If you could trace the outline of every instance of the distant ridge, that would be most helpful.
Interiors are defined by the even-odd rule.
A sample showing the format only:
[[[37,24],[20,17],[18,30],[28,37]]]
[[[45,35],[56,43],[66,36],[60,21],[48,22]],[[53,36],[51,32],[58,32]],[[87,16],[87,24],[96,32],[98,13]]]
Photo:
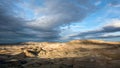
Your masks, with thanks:
[[[58,43],[77,43],[88,44],[92,43],[90,44],[97,43],[95,44],[99,43],[103,43],[104,45],[104,43],[109,44],[120,44],[120,42],[113,42],[109,41],[99,40],[90,39],[88,40],[72,40],[68,42],[35,42],[29,41],[31,42],[26,42],[12,43],[0,43],[0,45],[31,45],[42,44],[40,43],[45,44]]]

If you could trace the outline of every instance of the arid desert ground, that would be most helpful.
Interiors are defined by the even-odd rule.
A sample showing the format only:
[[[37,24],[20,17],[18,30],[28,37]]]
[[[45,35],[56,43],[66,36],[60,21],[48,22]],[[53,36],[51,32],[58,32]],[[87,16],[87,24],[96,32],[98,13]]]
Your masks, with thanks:
[[[120,68],[120,42],[107,42],[100,40],[74,40],[72,41],[63,43],[53,42],[28,42],[16,44],[11,44],[5,45],[1,44],[0,47],[0,68]]]

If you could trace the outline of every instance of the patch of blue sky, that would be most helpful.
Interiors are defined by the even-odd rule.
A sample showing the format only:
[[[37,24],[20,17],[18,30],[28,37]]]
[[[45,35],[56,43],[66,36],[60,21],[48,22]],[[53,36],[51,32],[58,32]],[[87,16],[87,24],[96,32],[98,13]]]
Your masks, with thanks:
[[[115,37],[111,38],[102,39],[100,40],[111,41],[118,41],[119,43],[120,37],[117,37],[113,38]]]
[[[31,6],[35,7],[34,6],[38,7],[43,6],[43,4],[44,0],[26,0],[22,1],[19,3],[14,4],[17,6],[14,6],[13,11],[18,15],[14,15],[20,17],[21,17],[27,20],[32,20],[36,18],[35,12],[34,11],[31,7]],[[28,5],[29,2],[29,6],[25,6]]]

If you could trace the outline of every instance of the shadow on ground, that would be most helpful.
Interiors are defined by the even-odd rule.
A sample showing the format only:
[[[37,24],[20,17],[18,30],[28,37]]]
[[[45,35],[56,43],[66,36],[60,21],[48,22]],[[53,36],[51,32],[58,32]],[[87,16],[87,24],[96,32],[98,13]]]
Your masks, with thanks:
[[[25,57],[15,57],[20,55],[12,55],[0,54],[0,68],[120,68],[120,60],[113,60],[103,57],[92,56],[80,57],[75,57],[59,58],[53,58],[55,59],[49,58],[38,58],[36,57],[32,58],[23,56]]]

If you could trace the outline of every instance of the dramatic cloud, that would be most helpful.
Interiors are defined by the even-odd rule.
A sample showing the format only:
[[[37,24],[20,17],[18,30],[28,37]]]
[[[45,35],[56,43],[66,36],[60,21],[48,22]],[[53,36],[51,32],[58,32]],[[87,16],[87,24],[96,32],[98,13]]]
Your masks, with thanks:
[[[99,29],[93,30],[92,31],[83,32],[79,34],[72,37],[80,37],[85,39],[89,39],[89,38],[106,38],[111,36],[111,37],[117,37],[118,35],[117,36],[112,36],[111,34],[110,36],[101,36],[102,35],[108,33],[120,32],[120,20],[112,20],[111,23],[107,24],[105,26],[101,27]],[[100,36],[100,37],[99,37]]]
[[[15,8],[14,7],[18,8],[17,7],[16,5],[15,7],[15,2],[18,2],[14,0],[11,1],[9,0],[4,1],[6,0],[1,0],[0,3],[0,41],[2,42],[6,41],[11,38],[12,38],[12,39],[17,37],[19,34],[17,31],[21,31],[22,29],[20,28],[24,28],[24,24],[23,24],[25,20],[21,18],[19,18],[17,17],[15,12],[13,11],[15,10],[11,10]]]
[[[60,40],[61,37],[58,35],[61,33],[61,29],[60,31],[59,27],[67,25],[70,25],[71,23],[78,22],[82,21],[85,17],[91,14],[91,13],[96,11],[96,9],[100,8],[98,7],[94,4],[95,3],[97,2],[97,0],[92,3],[91,4],[91,0],[86,1],[80,0],[71,1],[69,0],[45,0],[45,2],[41,5],[44,7],[37,7],[33,4],[34,2],[32,4],[28,5],[33,8],[35,13],[37,16],[37,18],[31,22],[27,23],[27,26],[34,30],[42,31],[43,35],[44,33],[45,35],[46,31],[49,37],[48,38],[50,38],[50,36],[54,36],[53,39],[55,36],[55,40]],[[49,39],[45,39],[47,40]]]
[[[29,39],[30,36],[37,39],[39,38],[45,40],[49,40],[49,39],[53,40],[55,37],[56,41],[58,37],[59,39],[59,34],[60,32],[59,27],[61,26],[71,24],[69,23],[80,21],[86,17],[87,15],[96,10],[97,7],[93,4],[90,3],[90,0],[86,1],[80,0],[73,1],[65,0],[45,0],[42,7],[39,5],[34,4],[32,0],[29,2],[31,3],[26,5],[33,6],[28,8],[32,10],[38,15],[36,15],[36,19],[29,22],[29,21],[26,22],[25,20],[16,16],[15,12],[18,12],[17,9],[20,9],[18,5],[17,7],[17,4],[20,4],[21,1],[14,0],[12,1],[6,0],[8,1],[1,0],[0,3],[1,7],[0,8],[0,28],[1,34],[0,32],[1,40],[3,36],[4,40],[6,35],[7,39],[16,39],[14,38],[18,39],[17,36],[22,39],[26,37],[26,39]],[[8,35],[4,34],[6,33],[10,34]],[[26,1],[25,3],[27,3]],[[24,9],[23,10],[24,12]],[[20,35],[17,35],[18,34]]]
[[[118,9],[120,4],[119,4],[120,2],[116,0],[107,1],[101,0],[0,0],[0,43],[18,42],[31,41],[66,41],[72,35],[74,35],[75,34],[68,35],[64,35],[64,30],[61,29],[61,27],[65,26],[69,26],[73,24],[74,23],[80,23],[91,15],[95,13],[93,12],[98,12],[99,10],[103,12],[102,10],[105,10],[106,6],[108,8],[112,6],[113,7],[115,7],[115,9]],[[119,32],[120,28],[119,23],[113,22],[114,25],[110,25],[102,26],[100,29],[86,32],[86,31],[75,36],[73,36],[79,38],[79,36],[83,36],[80,38],[84,38],[87,36],[97,35],[98,36],[102,35],[106,33],[117,32]],[[70,33],[70,28],[69,31],[65,32],[66,34]],[[114,14],[118,14],[119,16],[119,12],[114,12]],[[88,22],[87,25],[92,24],[92,22]],[[73,29],[77,31],[78,29],[76,30],[77,27]],[[96,17],[90,17],[93,19]],[[63,38],[68,38],[63,40],[62,40]],[[81,25],[76,25],[79,26],[83,26]],[[113,16],[115,15],[111,15],[111,17]],[[70,38],[70,40],[72,39],[74,38]],[[99,17],[99,14],[98,15]]]
[[[87,1],[81,0],[69,1],[71,0],[45,0],[45,3],[42,5],[45,7],[40,7],[33,9],[36,10],[36,14],[38,14],[38,17],[32,22],[27,24],[31,27],[38,28],[47,30],[56,28],[57,26],[57,28],[62,25],[67,25],[71,23],[80,21],[82,20],[91,13],[97,9],[97,5],[96,7],[95,5],[90,3],[90,0]],[[36,7],[35,5],[34,7]]]

